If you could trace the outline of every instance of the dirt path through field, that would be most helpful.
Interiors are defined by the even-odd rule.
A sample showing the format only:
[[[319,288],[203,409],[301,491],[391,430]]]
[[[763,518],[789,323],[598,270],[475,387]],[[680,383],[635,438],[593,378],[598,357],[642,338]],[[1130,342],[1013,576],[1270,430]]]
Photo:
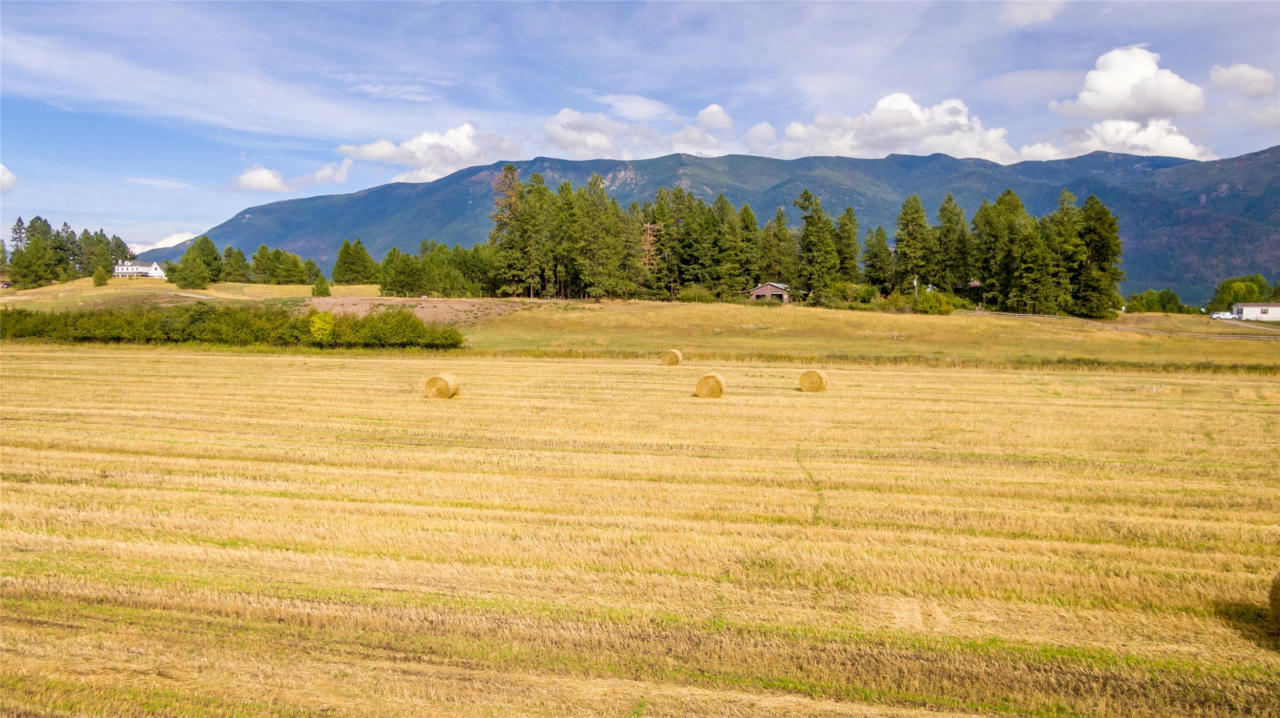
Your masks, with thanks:
[[[321,297],[309,299],[309,306],[335,314],[349,314],[364,315],[370,312],[388,308],[399,307],[408,309],[424,321],[446,323],[466,326],[532,306],[531,302],[519,300],[506,300],[463,298],[408,298],[386,297]]]

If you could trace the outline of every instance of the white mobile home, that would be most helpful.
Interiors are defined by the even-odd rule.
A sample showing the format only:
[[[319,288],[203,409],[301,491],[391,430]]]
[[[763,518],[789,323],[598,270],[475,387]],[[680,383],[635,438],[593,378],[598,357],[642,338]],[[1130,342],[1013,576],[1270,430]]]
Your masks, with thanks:
[[[1234,319],[1241,320],[1268,321],[1280,321],[1280,303],[1237,303],[1232,306],[1232,314]]]

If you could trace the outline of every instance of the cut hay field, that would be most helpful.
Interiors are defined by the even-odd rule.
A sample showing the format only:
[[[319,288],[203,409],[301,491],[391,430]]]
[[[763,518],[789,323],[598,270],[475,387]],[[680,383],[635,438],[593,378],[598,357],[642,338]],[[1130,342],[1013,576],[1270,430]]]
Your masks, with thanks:
[[[1177,315],[1130,315],[1108,322],[979,314],[936,316],[820,309],[812,307],[677,303],[632,301],[628,302],[545,302],[480,323],[467,331],[470,346],[479,352],[500,355],[599,356],[649,356],[673,346],[702,358],[787,361],[814,360],[845,364],[858,363],[913,362],[928,365],[964,364],[993,366],[1098,365],[1141,367],[1247,366],[1280,370],[1280,335],[1266,327]],[[1267,340],[1225,337],[1240,334],[1260,336]],[[1126,331],[1132,329],[1164,332],[1155,334]]]
[[[1267,590],[1280,565],[1280,384],[1267,374],[826,365],[826,393],[797,391],[802,362],[690,360],[674,368],[646,359],[565,359],[483,355],[514,347],[514,317],[574,323],[576,314],[548,306],[499,317],[476,328],[474,353],[263,353],[163,348],[5,344],[0,349],[0,713],[22,715],[824,715],[1280,715],[1280,644],[1268,625]],[[462,390],[452,401],[421,398],[424,379],[443,370],[458,376]],[[691,397],[696,378],[710,369],[724,375],[729,391],[718,401]],[[643,346],[601,329],[605,347]]]

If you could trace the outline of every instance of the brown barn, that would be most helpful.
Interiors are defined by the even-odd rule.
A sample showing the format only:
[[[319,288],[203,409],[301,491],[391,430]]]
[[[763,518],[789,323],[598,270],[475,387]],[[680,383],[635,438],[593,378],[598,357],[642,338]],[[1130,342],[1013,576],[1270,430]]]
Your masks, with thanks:
[[[747,293],[753,300],[763,300],[770,299],[786,303],[791,303],[791,294],[788,285],[772,282],[762,284],[751,290]]]

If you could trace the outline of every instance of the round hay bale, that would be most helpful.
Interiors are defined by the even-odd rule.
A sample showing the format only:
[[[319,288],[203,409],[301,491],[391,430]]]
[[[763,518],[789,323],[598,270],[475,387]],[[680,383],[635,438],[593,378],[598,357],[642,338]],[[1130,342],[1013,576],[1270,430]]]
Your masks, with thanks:
[[[683,360],[682,352],[677,349],[668,349],[661,354],[661,363],[664,365],[673,366],[681,364]]]
[[[725,384],[724,378],[719,373],[709,373],[701,377],[698,381],[695,388],[695,396],[702,398],[719,398],[724,394]]]
[[[426,383],[426,393],[429,398],[447,399],[452,398],[458,393],[460,386],[458,379],[452,374],[448,373],[444,373],[430,377]]]
[[[806,370],[800,376],[799,382],[801,390],[805,392],[821,392],[826,390],[829,382],[827,374],[823,371],[819,370]]]
[[[1280,630],[1280,573],[1277,573],[1274,579],[1270,590],[1269,599],[1271,618],[1277,630]]]

